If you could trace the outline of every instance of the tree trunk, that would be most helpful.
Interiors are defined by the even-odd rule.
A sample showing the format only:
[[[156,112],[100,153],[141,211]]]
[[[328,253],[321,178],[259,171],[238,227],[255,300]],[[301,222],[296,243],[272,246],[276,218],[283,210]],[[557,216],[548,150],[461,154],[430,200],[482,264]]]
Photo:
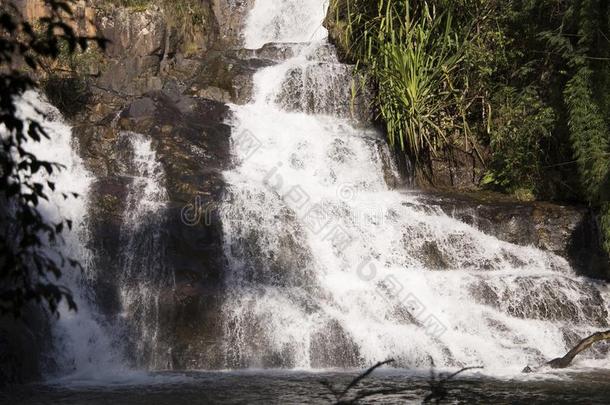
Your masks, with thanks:
[[[553,359],[545,364],[553,368],[565,368],[569,366],[577,354],[587,349],[596,342],[603,340],[610,340],[610,330],[607,331],[595,333],[588,337],[582,340],[564,356],[559,358]],[[531,372],[536,371],[528,366],[522,372]]]
[[[603,332],[598,332],[582,340],[572,349],[563,357],[554,359],[546,363],[553,368],[565,368],[569,366],[577,354],[589,348],[593,344],[598,341],[602,340],[606,340],[610,339],[610,330]]]

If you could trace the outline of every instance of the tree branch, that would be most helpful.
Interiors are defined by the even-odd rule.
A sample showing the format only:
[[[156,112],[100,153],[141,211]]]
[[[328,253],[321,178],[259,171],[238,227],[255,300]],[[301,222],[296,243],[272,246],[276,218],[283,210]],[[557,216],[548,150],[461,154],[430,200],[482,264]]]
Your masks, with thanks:
[[[602,340],[610,340],[610,330],[608,330],[604,332],[599,332],[595,333],[588,337],[582,340],[563,357],[554,359],[550,361],[546,364],[553,368],[565,368],[569,366],[577,354],[587,349],[595,343]]]
[[[554,359],[544,364],[549,366],[552,368],[567,368],[578,354],[587,349],[595,343],[602,340],[610,340],[610,330],[601,332],[597,332],[584,339],[581,340],[578,344],[562,357]],[[521,372],[528,373],[533,372],[540,368],[541,366],[532,369],[530,366],[526,366]]]

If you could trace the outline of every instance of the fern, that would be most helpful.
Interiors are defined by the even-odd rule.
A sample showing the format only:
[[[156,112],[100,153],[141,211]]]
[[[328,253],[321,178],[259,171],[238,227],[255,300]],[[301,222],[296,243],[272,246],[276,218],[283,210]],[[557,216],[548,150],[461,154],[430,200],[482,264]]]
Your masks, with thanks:
[[[594,80],[604,76],[604,72],[594,71],[593,67],[598,59],[597,55],[608,51],[608,38],[602,35],[604,42],[600,40],[600,33],[608,24],[608,12],[600,14],[601,6],[608,7],[605,3],[601,4],[599,0],[582,0],[577,15],[579,28],[578,33],[577,51],[570,61],[577,71],[565,87],[564,97],[569,113],[570,138],[578,166],[579,174],[589,202],[601,210],[601,227],[605,238],[604,247],[610,253],[610,166],[610,130],[608,122],[604,116],[604,99],[594,92]],[[603,61],[601,67],[607,66],[607,61]]]
[[[592,71],[585,66],[580,68],[566,86],[564,94],[569,113],[569,119],[570,137],[576,160],[578,164],[578,168],[588,199],[597,204],[601,203],[602,193],[602,187],[606,182],[610,167],[608,129],[600,110],[592,96],[590,81]]]

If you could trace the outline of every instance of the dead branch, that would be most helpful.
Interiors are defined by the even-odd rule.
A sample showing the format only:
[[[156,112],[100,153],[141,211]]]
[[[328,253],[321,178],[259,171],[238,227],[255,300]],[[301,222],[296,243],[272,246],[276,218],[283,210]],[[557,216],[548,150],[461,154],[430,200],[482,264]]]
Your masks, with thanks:
[[[610,340],[610,330],[602,332],[597,332],[582,340],[563,357],[554,359],[544,364],[553,368],[567,368],[578,354],[587,349],[595,343],[602,340]],[[521,371],[527,373],[535,371],[540,367],[533,369],[528,366]]]
[[[369,375],[378,368],[384,365],[392,363],[396,360],[390,359],[382,362],[379,362],[363,372],[356,377],[347,385],[345,389],[341,390],[337,390],[330,382],[326,381],[321,381],[321,383],[331,391],[336,398],[336,404],[348,403],[352,403],[356,402],[352,399],[352,401],[346,402],[343,399],[349,392],[352,389],[361,381]],[[364,396],[374,395],[377,393],[369,393]],[[359,400],[365,397],[358,397]]]
[[[423,402],[424,404],[432,402],[439,403],[447,398],[449,394],[449,390],[445,384],[458,375],[466,371],[476,369],[482,369],[482,366],[477,366],[465,367],[453,373],[446,375],[437,374],[435,371],[435,365],[433,359],[430,357],[431,366],[429,384],[430,393],[424,398]]]

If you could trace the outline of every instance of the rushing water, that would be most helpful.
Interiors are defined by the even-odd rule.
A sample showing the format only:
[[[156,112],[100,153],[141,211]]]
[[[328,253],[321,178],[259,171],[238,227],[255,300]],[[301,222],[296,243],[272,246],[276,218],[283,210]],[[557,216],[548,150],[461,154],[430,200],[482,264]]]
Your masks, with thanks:
[[[64,166],[62,170],[55,170],[51,176],[39,172],[39,182],[50,181],[56,185],[54,193],[49,191],[49,201],[41,200],[38,208],[49,223],[56,223],[63,219],[69,219],[73,221],[72,231],[67,229],[63,232],[64,243],[60,245],[64,256],[78,260],[84,268],[82,274],[78,269],[66,266],[60,281],[69,288],[78,307],[78,312],[70,311],[64,304],[59,307],[60,318],[53,324],[54,337],[53,342],[56,354],[50,367],[53,373],[70,374],[81,376],[102,376],[106,370],[112,369],[120,356],[112,345],[112,341],[105,329],[103,318],[99,313],[94,302],[91,284],[98,275],[92,265],[92,253],[87,246],[89,235],[87,224],[87,212],[89,189],[94,178],[85,167],[74,146],[71,129],[62,119],[59,111],[36,93],[32,91],[25,93],[19,104],[19,113],[22,117],[35,120],[43,126],[49,135],[49,139],[44,138],[39,142],[29,142],[25,147],[40,159],[52,162],[57,162]]]
[[[153,369],[166,369],[169,363],[168,355],[169,349],[161,347],[160,342],[159,301],[161,288],[173,285],[173,280],[164,260],[164,250],[161,239],[163,218],[168,200],[164,168],[158,160],[150,139],[140,133],[126,132],[121,135],[127,139],[133,151],[131,165],[132,176],[123,216],[120,235],[122,247],[121,251],[119,287],[122,307],[121,322],[125,331],[127,341],[131,342],[131,351],[137,367]]]
[[[395,175],[388,149],[376,131],[363,129],[345,116],[350,81],[345,67],[340,64],[321,24],[326,3],[322,0],[302,2],[287,0],[276,2],[257,1],[247,21],[245,43],[256,48],[268,42],[284,42],[276,47],[293,48],[293,57],[258,72],[254,78],[255,96],[249,105],[233,107],[233,142],[237,168],[225,173],[231,197],[223,212],[226,253],[230,263],[227,284],[229,292],[225,305],[227,367],[285,367],[302,369],[361,366],[392,357],[403,367],[427,367],[432,359],[439,366],[483,365],[490,372],[519,372],[525,364],[537,364],[566,352],[575,335],[583,336],[608,325],[608,295],[601,286],[574,274],[565,259],[537,249],[505,243],[418,201],[417,195],[401,192],[387,184]]]
[[[159,348],[158,289],[172,284],[172,279],[164,264],[163,251],[160,241],[162,218],[167,200],[164,171],[151,145],[151,140],[140,134],[128,132],[122,134],[131,150],[129,163],[131,178],[120,233],[117,237],[121,240],[120,277],[117,284],[123,310],[118,319],[109,319],[96,305],[94,287],[99,277],[106,277],[95,265],[88,227],[89,192],[95,177],[86,169],[73,140],[71,128],[63,121],[59,112],[36,93],[27,91],[19,105],[19,115],[39,121],[51,137],[40,142],[29,142],[26,147],[41,159],[62,164],[64,168],[49,175],[39,175],[39,181],[52,181],[56,186],[54,192],[49,191],[49,201],[42,200],[38,208],[48,222],[57,223],[63,218],[73,220],[73,228],[64,232],[64,242],[58,246],[65,256],[80,261],[84,271],[65,266],[61,280],[72,292],[78,308],[77,312],[71,311],[64,305],[59,306],[59,319],[52,321],[54,356],[45,366],[50,376],[70,376],[70,378],[102,380],[126,372],[130,361],[137,366],[158,369],[166,369],[168,348]]]

